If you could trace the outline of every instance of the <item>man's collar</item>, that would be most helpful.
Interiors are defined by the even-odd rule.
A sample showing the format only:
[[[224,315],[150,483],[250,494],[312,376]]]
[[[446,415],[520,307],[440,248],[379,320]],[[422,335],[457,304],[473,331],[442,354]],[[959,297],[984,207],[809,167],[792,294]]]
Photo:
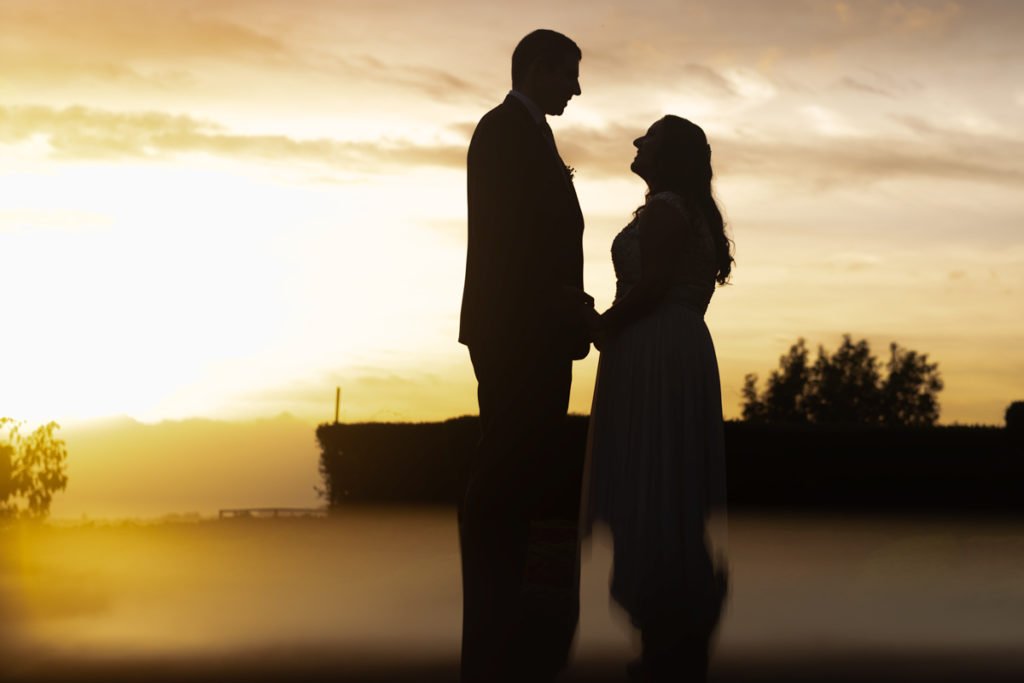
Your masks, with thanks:
[[[546,119],[544,114],[536,104],[527,96],[521,92],[513,88],[509,94],[522,102],[536,123],[540,125],[546,124]]]

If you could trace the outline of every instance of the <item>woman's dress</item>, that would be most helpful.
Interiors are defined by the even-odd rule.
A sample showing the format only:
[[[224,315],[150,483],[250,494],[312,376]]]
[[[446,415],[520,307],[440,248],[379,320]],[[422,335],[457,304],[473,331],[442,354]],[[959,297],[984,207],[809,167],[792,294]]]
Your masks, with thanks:
[[[714,346],[703,316],[714,290],[717,269],[713,239],[700,211],[672,192],[650,196],[647,202],[666,202],[677,211],[682,239],[680,252],[667,294],[651,312],[627,325],[602,346],[591,416],[584,490],[583,528],[600,521],[610,526],[615,547],[611,595],[628,613],[637,627],[667,619],[697,630],[714,628],[724,595],[725,472],[720,383]],[[617,280],[616,301],[641,279],[640,220],[636,218],[613,239],[612,256]]]

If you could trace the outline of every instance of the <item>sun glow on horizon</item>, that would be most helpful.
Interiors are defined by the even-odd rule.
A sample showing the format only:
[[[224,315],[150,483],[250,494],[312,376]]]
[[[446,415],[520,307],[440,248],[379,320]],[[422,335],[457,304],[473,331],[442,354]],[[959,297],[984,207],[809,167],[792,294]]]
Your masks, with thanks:
[[[0,45],[0,155],[0,292],[6,324],[0,350],[8,361],[0,391],[0,414],[42,422],[126,415],[149,422],[198,416],[238,419],[288,412],[313,421],[329,416],[334,386],[343,385],[350,419],[438,419],[476,412],[474,380],[466,351],[456,341],[465,252],[465,151],[474,122],[507,91],[509,52],[528,23],[491,6],[448,0],[428,6],[261,2],[223,5],[172,0],[144,10],[121,0],[100,0],[85,7],[38,0],[9,0],[0,10],[8,41]],[[743,375],[767,374],[798,336],[833,349],[843,332],[870,339],[877,354],[890,340],[931,355],[946,380],[941,421],[998,423],[1024,381],[1024,296],[1022,93],[1015,77],[1024,12],[1015,4],[953,5],[923,1],[912,6],[731,3],[625,9],[600,0],[583,16],[530,0],[531,19],[566,31],[582,46],[581,94],[553,124],[565,162],[572,165],[585,219],[586,286],[604,308],[614,292],[609,243],[643,198],[643,184],[629,172],[633,139],[665,112],[681,114],[704,126],[712,143],[718,194],[737,245],[734,284],[717,292],[707,317],[719,352],[726,417],[737,417]],[[597,353],[576,366],[571,410],[587,413]],[[425,21],[445,20],[443,39],[421,30]]]

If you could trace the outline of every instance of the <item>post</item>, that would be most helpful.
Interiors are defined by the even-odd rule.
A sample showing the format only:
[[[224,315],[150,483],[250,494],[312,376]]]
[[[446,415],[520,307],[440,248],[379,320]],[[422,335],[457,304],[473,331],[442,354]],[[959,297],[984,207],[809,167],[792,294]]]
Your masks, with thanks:
[[[340,403],[340,393],[341,395],[340,387],[336,387],[336,399],[335,410],[334,423],[337,424],[339,419]]]

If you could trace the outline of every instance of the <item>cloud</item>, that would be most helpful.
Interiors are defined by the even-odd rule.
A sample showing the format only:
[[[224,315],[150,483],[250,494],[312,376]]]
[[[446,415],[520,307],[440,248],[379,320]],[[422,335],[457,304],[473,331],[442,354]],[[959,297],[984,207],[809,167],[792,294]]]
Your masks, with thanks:
[[[977,136],[947,131],[920,119],[900,119],[920,133],[916,140],[906,137],[811,137],[793,132],[783,135],[751,137],[739,136],[711,138],[716,175],[758,176],[767,181],[823,188],[849,183],[873,182],[901,178],[922,178],[971,181],[1002,184],[1019,184],[1024,178],[1024,141],[996,136]],[[558,144],[564,158],[578,170],[579,176],[618,177],[626,175],[632,155],[631,142],[637,132],[635,128],[616,125],[601,129],[571,128],[559,134]]]
[[[854,272],[868,270],[878,267],[882,262],[882,258],[876,254],[857,252],[847,252],[837,254],[823,263],[830,268]]]
[[[876,95],[887,97],[893,97],[892,93],[884,89],[858,80],[848,76],[843,78],[836,84],[841,88]]]
[[[848,122],[844,116],[838,112],[820,105],[806,105],[799,109],[811,125],[820,135],[831,137],[855,137],[864,134]]]
[[[388,63],[370,55],[362,55],[342,62],[349,70],[367,79],[386,82],[422,92],[434,97],[452,99],[463,97],[482,102],[489,101],[493,94],[493,90],[467,80],[441,68],[410,64]]]
[[[962,155],[951,149],[937,151],[929,146],[894,140],[857,138],[832,140],[816,144],[792,142],[726,140],[721,146],[722,150],[718,157],[725,161],[715,172],[754,174],[769,180],[784,181],[824,188],[855,182],[862,183],[904,178],[921,178],[968,181],[1015,185],[1024,180],[1024,169],[1017,158],[992,148],[973,155]],[[1024,153],[1019,143],[1015,145],[1018,154]]]
[[[981,148],[982,153],[990,148],[1003,148],[1008,146],[1012,149],[1019,149],[1024,140],[1014,127],[1005,126],[987,116],[971,113],[956,115],[945,112],[941,124],[934,123],[921,116],[903,115],[894,115],[890,117],[893,121],[899,122],[918,137],[927,139],[933,144],[952,146],[963,152],[969,152],[974,148]]]
[[[731,64],[759,65],[767,72],[784,63],[818,61],[851,49],[866,52],[864,60],[893,67],[892,56],[905,54],[907,42],[932,47],[935,39],[975,42],[978,35],[992,36],[997,33],[999,42],[1014,44],[1011,27],[1018,24],[1024,9],[1019,3],[976,0],[966,3],[937,0],[863,0],[840,2],[833,0],[781,0],[770,2],[743,0],[722,0],[686,3],[654,0],[635,5],[609,19],[599,48],[627,63],[643,60],[644,73],[668,62],[673,54],[685,53],[690,60],[703,61],[716,66]],[[585,61],[594,50],[593,45],[583,44]],[[594,14],[605,5],[595,3]]]
[[[941,3],[929,2],[899,1],[887,3],[881,13],[881,19],[886,24],[906,32],[939,31],[947,29],[961,17],[962,7],[957,2],[947,2]]]
[[[56,0],[9,0],[0,5],[0,22],[6,35],[14,38],[0,43],[0,69],[8,79],[61,83],[82,78],[134,82],[150,81],[159,84],[175,83],[186,77],[182,65],[199,60],[247,60],[262,63],[285,59],[291,51],[284,42],[270,33],[248,27],[241,20],[215,16],[200,3],[192,1],[130,3],[114,0],[69,3]]]
[[[96,0],[86,3],[69,3],[52,0],[6,0],[0,6],[0,25],[11,40],[0,41],[0,71],[9,81],[60,86],[75,81],[101,82],[121,86],[149,85],[164,90],[196,85],[224,66],[246,68],[272,78],[288,78],[294,88],[297,80],[308,80],[316,87],[323,87],[323,79],[366,85],[387,84],[439,98],[481,100],[491,93],[440,64],[426,65],[410,61],[409,54],[383,49],[380,57],[325,41],[316,20],[331,21],[338,19],[327,6],[309,6],[310,11],[290,16],[272,3],[250,3],[248,7],[228,2],[209,3],[192,0],[172,0],[144,3],[127,3],[120,0]],[[380,10],[352,6],[353,13],[367,15],[370,24],[381,21]]]
[[[748,69],[732,69],[728,77],[735,92],[741,97],[747,100],[757,102],[764,102],[775,98],[778,92],[774,83],[762,74]]]
[[[75,81],[102,82],[130,88],[145,86],[161,90],[180,89],[193,86],[196,82],[195,76],[186,70],[131,66],[127,64],[82,56],[78,58],[51,53],[39,58],[29,59],[0,47],[0,70],[9,81],[36,84],[63,85]]]
[[[6,0],[0,8],[0,19],[11,34],[19,36],[19,40],[8,42],[12,46],[21,46],[27,50],[43,46],[69,54],[79,51],[119,58],[164,59],[241,55],[262,56],[287,52],[285,43],[268,31],[257,30],[245,24],[242,12],[231,18],[212,12],[208,3],[191,0],[170,0],[166,2],[126,3],[121,0],[96,0],[86,3],[67,3],[60,0]]]
[[[348,141],[325,138],[298,139],[284,135],[248,135],[234,134],[216,122],[158,112],[127,113],[106,111],[78,106],[63,108],[39,106],[0,107],[0,143],[18,143],[37,136],[45,137],[55,157],[67,160],[100,159],[159,159],[178,154],[203,153],[231,158],[266,162],[303,161],[372,172],[408,165],[454,167],[464,167],[465,146],[448,143],[418,144],[399,139],[375,141]]]
[[[739,93],[735,84],[716,70],[706,65],[694,63],[688,63],[679,71],[685,83],[694,86],[710,95],[721,97],[736,97]]]
[[[255,163],[297,162],[368,173],[390,172],[408,166],[431,166],[463,170],[471,122],[454,123],[445,130],[452,135],[444,141],[421,143],[399,138],[376,140],[303,139],[285,135],[239,134],[214,121],[160,112],[115,112],[84,107],[0,106],[0,144],[14,144],[43,137],[55,158],[66,160],[125,159],[161,160],[187,154],[206,154]],[[913,138],[829,137],[807,139],[806,135],[725,136],[712,139],[716,174],[758,175],[769,181],[810,182],[813,187],[827,187],[841,183],[915,177],[967,180],[1004,184],[1024,180],[1024,141],[993,135],[981,135],[942,128],[919,117],[892,117],[916,134]],[[596,128],[568,128],[558,133],[558,144],[564,159],[578,170],[580,178],[626,177],[633,150],[631,143],[639,131],[638,127],[615,124]]]

